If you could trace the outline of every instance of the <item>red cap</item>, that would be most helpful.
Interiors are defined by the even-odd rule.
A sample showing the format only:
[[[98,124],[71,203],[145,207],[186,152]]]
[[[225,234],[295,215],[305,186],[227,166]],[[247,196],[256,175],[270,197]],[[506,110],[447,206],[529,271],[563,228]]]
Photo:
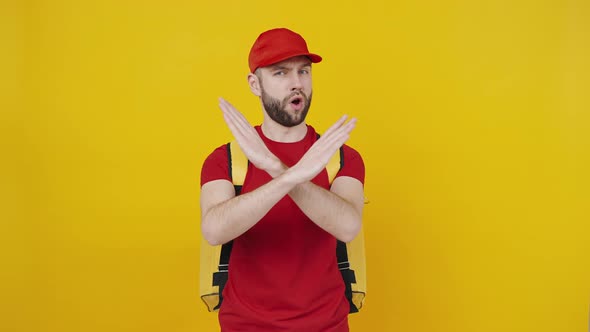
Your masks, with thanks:
[[[313,64],[322,61],[322,57],[318,55],[309,52],[305,41],[302,36],[286,28],[278,28],[266,31],[259,35],[250,51],[249,58],[249,66],[252,73],[258,68],[268,66],[282,61],[292,57],[304,55],[308,57]]]

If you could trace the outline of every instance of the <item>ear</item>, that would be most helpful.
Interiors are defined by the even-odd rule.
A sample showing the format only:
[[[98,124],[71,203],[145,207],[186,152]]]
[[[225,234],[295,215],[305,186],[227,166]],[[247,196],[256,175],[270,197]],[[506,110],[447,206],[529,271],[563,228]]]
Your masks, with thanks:
[[[250,73],[247,78],[250,89],[254,95],[260,97],[262,93],[259,77],[252,73]]]

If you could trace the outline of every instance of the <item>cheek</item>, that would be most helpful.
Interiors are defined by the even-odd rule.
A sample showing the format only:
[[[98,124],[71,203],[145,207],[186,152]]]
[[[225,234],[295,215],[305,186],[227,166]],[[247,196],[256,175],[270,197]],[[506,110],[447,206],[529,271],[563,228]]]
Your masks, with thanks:
[[[304,83],[303,83],[306,90],[311,90],[312,88],[312,81],[310,76],[309,78],[304,81]]]
[[[265,92],[272,97],[282,99],[284,96],[284,88],[278,83],[277,83],[267,87],[265,84]]]

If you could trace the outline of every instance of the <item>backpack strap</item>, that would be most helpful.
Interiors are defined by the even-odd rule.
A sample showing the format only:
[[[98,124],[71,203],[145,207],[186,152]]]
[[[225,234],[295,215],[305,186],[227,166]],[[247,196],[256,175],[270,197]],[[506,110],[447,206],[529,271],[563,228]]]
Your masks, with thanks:
[[[331,185],[337,174],[343,166],[344,162],[344,158],[343,147],[340,147],[339,151],[334,154],[331,158],[326,166],[326,168],[330,185]],[[321,135],[316,133],[316,139],[320,139]]]
[[[218,292],[219,298],[218,304],[212,310],[219,310],[223,300],[223,290],[226,284],[228,279],[228,275],[229,259],[234,241],[230,241],[230,242],[223,244],[221,248],[219,262],[218,271],[213,273],[213,280],[212,285],[220,287]]]
[[[342,168],[343,164],[344,157],[343,154],[343,148],[341,147],[338,152],[334,154],[326,166],[326,168],[328,175],[329,183],[332,184],[332,183],[340,169]]]
[[[231,142],[226,144],[229,175],[234,186],[236,196],[240,194],[245,178],[249,162],[245,155],[244,155],[236,141]],[[213,286],[219,286],[219,302],[214,308],[214,310],[218,310],[222,304],[223,298],[223,291],[228,279],[230,257],[233,246],[233,241],[230,241],[222,245],[220,252],[218,271],[213,273]]]
[[[338,265],[345,287],[345,296],[349,303],[349,313],[354,313],[359,312],[359,308],[355,305],[353,301],[353,297],[352,284],[355,283],[356,285],[356,277],[354,271],[350,267],[348,256],[348,251],[347,244],[343,242],[338,240],[336,248],[336,253]]]
[[[248,165],[249,161],[245,155],[242,151],[237,142],[235,140],[227,144],[228,160],[229,174],[233,184],[236,191],[236,195],[240,194],[243,183],[244,183],[246,174],[248,169]]]

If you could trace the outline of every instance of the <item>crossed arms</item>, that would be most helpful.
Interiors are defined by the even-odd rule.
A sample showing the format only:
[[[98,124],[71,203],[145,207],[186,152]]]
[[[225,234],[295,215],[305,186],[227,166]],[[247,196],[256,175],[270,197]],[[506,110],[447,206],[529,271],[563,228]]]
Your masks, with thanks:
[[[274,179],[253,191],[236,196],[232,182],[225,180],[214,180],[203,185],[201,189],[201,229],[206,240],[212,245],[224,244],[241,235],[257,223],[284,195],[289,195],[302,211],[316,224],[339,240],[345,242],[349,242],[359,233],[364,202],[363,187],[361,182],[354,178],[345,176],[336,177],[329,191],[314,184],[310,181],[324,169],[333,154],[346,142],[356,122],[355,118],[347,123],[345,115],[324,133],[295,165],[289,168],[270,152],[255,130],[242,115],[227,101],[220,99],[220,107],[223,112],[224,119],[247,158],[258,168],[267,172]]]

